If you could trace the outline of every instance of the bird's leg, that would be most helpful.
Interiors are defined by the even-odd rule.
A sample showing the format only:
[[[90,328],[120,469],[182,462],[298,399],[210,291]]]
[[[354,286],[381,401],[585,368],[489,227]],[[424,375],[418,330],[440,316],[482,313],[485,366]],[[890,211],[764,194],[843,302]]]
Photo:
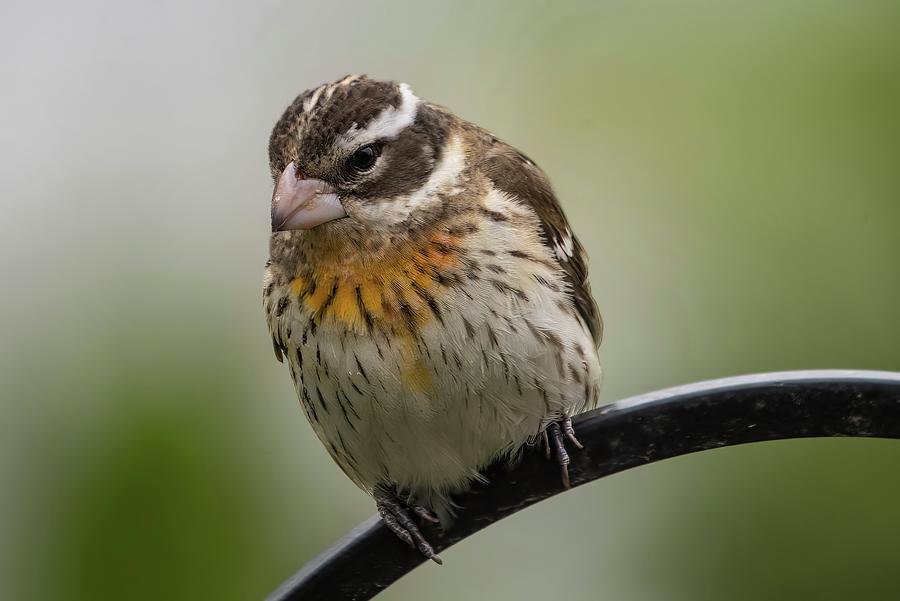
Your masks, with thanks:
[[[548,458],[552,455],[556,457],[557,462],[560,466],[563,486],[567,489],[571,488],[571,484],[568,471],[568,467],[570,460],[568,453],[565,447],[565,440],[568,440],[578,448],[582,450],[583,446],[577,439],[572,424],[571,418],[567,417],[562,420],[553,422],[548,425],[543,434]]]
[[[410,515],[410,511],[424,520],[434,523],[438,523],[437,517],[430,511],[420,506],[402,501],[393,490],[380,486],[375,489],[373,496],[376,502],[376,508],[386,526],[399,538],[411,546],[417,548],[426,557],[437,563],[442,565],[442,560],[424,537],[415,522]]]

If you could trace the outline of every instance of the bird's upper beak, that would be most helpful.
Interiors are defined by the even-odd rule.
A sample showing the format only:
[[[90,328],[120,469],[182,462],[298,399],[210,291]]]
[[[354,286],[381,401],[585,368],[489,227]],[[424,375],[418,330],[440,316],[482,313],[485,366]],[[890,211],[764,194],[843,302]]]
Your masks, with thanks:
[[[332,187],[320,180],[312,179],[305,179],[297,169],[295,163],[290,162],[279,177],[272,197],[271,210],[272,232],[289,230],[310,229],[323,223],[347,216],[338,196]]]

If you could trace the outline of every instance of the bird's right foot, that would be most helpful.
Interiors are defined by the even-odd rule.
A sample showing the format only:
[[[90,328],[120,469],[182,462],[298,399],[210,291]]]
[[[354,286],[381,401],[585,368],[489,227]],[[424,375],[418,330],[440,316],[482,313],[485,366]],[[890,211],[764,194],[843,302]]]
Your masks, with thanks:
[[[405,502],[399,498],[394,490],[383,487],[379,487],[373,492],[377,510],[386,526],[399,538],[411,546],[417,548],[424,556],[438,564],[442,564],[442,560],[424,537],[409,512],[411,512],[426,521],[433,523],[439,523],[438,518],[430,511],[420,506]]]
[[[565,446],[566,439],[579,449],[583,449],[583,445],[576,438],[571,418],[567,417],[559,421],[551,422],[543,432],[546,454],[549,460],[551,456],[555,458],[560,467],[562,483],[565,489],[571,489],[571,484],[568,469],[570,459]]]

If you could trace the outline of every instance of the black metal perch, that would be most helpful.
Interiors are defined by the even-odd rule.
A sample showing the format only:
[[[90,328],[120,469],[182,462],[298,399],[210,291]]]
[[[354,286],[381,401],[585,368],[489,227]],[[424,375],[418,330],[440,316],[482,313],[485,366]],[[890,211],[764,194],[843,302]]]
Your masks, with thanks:
[[[630,398],[579,416],[575,425],[584,449],[571,454],[570,474],[573,488],[620,471],[672,457],[714,448],[771,440],[834,436],[900,438],[900,373],[866,371],[830,370],[759,374],[691,384]],[[332,548],[320,555],[268,597],[268,601],[363,600],[371,598],[425,561],[419,553],[401,544],[375,517],[356,528]],[[457,521],[446,531],[426,526],[424,532],[438,552],[509,515],[562,492],[558,471],[547,464],[540,449],[531,449],[513,469],[497,465],[486,471],[489,482],[458,498],[461,509]]]

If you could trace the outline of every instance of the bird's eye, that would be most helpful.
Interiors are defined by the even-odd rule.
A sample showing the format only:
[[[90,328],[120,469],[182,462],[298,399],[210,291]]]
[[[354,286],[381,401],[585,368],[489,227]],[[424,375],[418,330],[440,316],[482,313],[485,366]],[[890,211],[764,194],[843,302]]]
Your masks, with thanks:
[[[357,173],[363,173],[371,170],[374,166],[379,155],[379,148],[374,144],[370,144],[357,149],[347,160],[347,165],[349,169]]]

